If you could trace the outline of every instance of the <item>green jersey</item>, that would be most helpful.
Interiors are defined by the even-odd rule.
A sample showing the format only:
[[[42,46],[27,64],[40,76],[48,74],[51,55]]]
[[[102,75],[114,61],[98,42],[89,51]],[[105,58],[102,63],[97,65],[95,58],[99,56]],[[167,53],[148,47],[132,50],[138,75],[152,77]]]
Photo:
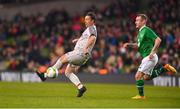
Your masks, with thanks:
[[[142,57],[146,57],[147,56],[151,53],[151,51],[154,45],[155,40],[158,36],[156,34],[153,30],[146,26],[143,26],[139,31],[137,37],[138,46],[138,50]]]

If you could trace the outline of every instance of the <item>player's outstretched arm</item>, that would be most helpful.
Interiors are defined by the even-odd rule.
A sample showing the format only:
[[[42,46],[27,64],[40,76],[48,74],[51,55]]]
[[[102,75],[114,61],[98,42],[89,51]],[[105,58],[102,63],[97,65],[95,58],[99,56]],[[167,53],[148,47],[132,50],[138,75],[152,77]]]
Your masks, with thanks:
[[[122,46],[125,48],[132,47],[133,48],[137,48],[138,47],[137,43],[126,43]]]

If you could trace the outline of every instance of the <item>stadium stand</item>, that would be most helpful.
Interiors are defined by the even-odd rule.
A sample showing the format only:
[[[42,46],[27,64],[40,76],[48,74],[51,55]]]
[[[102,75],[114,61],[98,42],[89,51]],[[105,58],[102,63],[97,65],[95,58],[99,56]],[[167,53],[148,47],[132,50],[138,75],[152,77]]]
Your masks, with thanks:
[[[136,31],[134,23],[135,17],[138,12],[142,12],[147,14],[150,18],[149,26],[153,28],[162,39],[162,43],[158,52],[159,58],[159,64],[169,63],[177,68],[177,71],[180,71],[180,15],[177,13],[180,12],[180,0],[148,0],[147,7],[141,8],[140,4],[133,0],[127,0],[126,2],[116,1],[109,3],[105,6],[98,8],[94,5],[90,6],[81,14],[77,14],[73,16],[66,11],[66,9],[53,9],[45,15],[38,12],[34,15],[26,16],[20,13],[18,13],[11,18],[11,20],[7,20],[0,17],[0,70],[27,71],[32,71],[40,65],[52,65],[56,61],[58,57],[64,53],[73,49],[73,45],[70,44],[72,39],[76,37],[80,36],[81,32],[84,28],[83,23],[83,16],[85,12],[90,11],[95,11],[97,15],[98,21],[97,19],[98,40],[92,53],[92,59],[81,70],[81,72],[87,72],[103,74],[130,73],[135,73],[140,62],[141,58],[137,51],[132,49],[127,49],[127,50],[122,47],[123,43],[132,41],[132,42],[136,41]]]

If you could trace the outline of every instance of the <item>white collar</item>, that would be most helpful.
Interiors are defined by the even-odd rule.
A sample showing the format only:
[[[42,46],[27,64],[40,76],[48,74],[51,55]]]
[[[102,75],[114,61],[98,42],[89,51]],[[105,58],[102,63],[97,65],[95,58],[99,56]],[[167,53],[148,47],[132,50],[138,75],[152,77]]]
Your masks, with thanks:
[[[140,31],[147,25],[143,25],[139,30]]]

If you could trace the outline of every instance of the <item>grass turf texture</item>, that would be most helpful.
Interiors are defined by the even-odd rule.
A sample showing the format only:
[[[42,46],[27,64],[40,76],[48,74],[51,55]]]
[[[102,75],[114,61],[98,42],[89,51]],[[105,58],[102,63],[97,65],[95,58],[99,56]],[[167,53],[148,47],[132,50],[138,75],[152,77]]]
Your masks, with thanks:
[[[37,108],[41,108],[46,107],[50,108],[67,107],[65,108],[72,107],[93,107],[100,108],[107,107],[105,108],[133,107],[137,108],[141,107],[145,108],[152,107],[170,107],[168,108],[175,107],[180,107],[180,88],[174,87],[163,87],[145,86],[145,94],[147,99],[145,100],[132,100],[131,97],[137,94],[136,88],[135,85],[131,85],[109,84],[89,84],[91,83],[86,84],[87,89],[88,89],[86,94],[81,98],[77,98],[76,95],[77,91],[76,89],[72,84],[68,83],[26,83],[6,82],[0,82],[0,108],[4,107],[5,108],[11,107],[18,108],[24,108],[28,107]]]

